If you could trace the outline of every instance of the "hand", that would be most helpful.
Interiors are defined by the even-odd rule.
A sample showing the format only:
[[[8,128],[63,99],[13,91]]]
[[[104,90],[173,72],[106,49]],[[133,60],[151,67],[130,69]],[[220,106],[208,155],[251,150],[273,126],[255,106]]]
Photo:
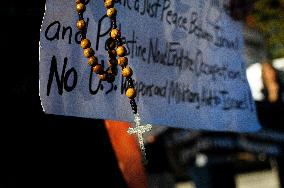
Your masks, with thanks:
[[[277,101],[279,97],[279,89],[278,84],[271,84],[268,88],[268,98],[269,102],[277,102]]]
[[[277,72],[273,66],[269,63],[263,63],[262,66],[262,74],[263,82],[268,92],[268,101],[271,102],[275,102],[278,100],[279,96],[279,86],[277,76]]]

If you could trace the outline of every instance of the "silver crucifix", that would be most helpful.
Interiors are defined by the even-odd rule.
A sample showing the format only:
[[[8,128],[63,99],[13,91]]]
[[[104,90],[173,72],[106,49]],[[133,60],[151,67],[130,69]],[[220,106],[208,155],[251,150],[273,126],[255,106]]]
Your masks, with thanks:
[[[142,124],[141,126],[141,119],[139,115],[140,114],[135,114],[134,117],[135,127],[133,128],[129,128],[127,132],[131,135],[132,134],[137,134],[138,139],[140,147],[142,154],[142,162],[145,166],[147,163],[146,154],[145,149],[143,137],[143,133],[150,131],[152,129],[152,125],[148,124],[143,126]]]

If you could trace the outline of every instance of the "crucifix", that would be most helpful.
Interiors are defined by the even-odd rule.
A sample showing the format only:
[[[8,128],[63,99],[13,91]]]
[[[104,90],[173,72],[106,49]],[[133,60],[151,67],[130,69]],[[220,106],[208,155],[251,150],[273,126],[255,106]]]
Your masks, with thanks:
[[[131,135],[132,134],[137,134],[138,140],[142,154],[142,162],[145,166],[147,163],[146,154],[145,149],[143,137],[143,133],[150,131],[152,129],[152,125],[149,124],[145,125],[141,125],[141,119],[139,115],[140,114],[135,114],[134,117],[135,127],[133,128],[129,128],[127,132]]]
[[[84,13],[86,10],[86,6],[89,1],[81,0],[76,0],[76,10],[80,19],[75,23],[81,35],[81,41],[80,45],[83,50],[83,55],[88,59],[88,63],[92,68],[92,72],[96,73],[101,81],[106,81],[109,83],[113,83],[117,74],[118,64],[122,69],[122,76],[126,78],[128,86],[124,94],[129,98],[131,107],[134,115],[135,128],[129,128],[127,132],[130,134],[137,134],[138,139],[142,154],[142,163],[147,164],[146,156],[143,138],[143,133],[151,130],[152,126],[148,124],[144,126],[141,125],[141,119],[137,111],[137,105],[135,99],[137,97],[137,93],[136,89],[134,85],[134,80],[132,79],[133,71],[130,67],[128,63],[126,44],[123,39],[120,31],[117,27],[116,21],[117,11],[114,5],[115,5],[116,1],[114,0],[104,0],[104,5],[106,9],[106,16],[110,18],[111,24],[111,29],[109,32],[109,37],[106,41],[105,50],[106,48],[109,59],[108,62],[108,68],[104,70],[103,66],[99,61],[95,54],[95,51],[92,47],[91,41],[87,37],[87,23],[84,18]]]

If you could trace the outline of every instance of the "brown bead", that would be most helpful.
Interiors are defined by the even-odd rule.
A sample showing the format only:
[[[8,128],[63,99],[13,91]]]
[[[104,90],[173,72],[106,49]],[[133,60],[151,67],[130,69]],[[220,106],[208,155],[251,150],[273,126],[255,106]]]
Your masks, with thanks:
[[[83,20],[79,20],[77,23],[77,28],[80,30],[84,30],[86,26],[86,22]]]
[[[113,83],[115,80],[115,75],[111,74],[108,74],[107,79],[107,80],[109,83]]]
[[[97,75],[98,74],[103,72],[103,68],[102,65],[98,64],[93,67],[93,73],[94,71]]]
[[[120,36],[120,31],[117,29],[112,29],[110,33],[111,38],[116,39]]]
[[[107,9],[115,7],[114,6],[114,0],[105,0],[105,3],[104,4]]]
[[[95,54],[93,49],[92,48],[88,48],[84,50],[84,56],[87,58],[89,58]]]
[[[114,49],[116,46],[116,44],[115,40],[114,40],[111,38],[108,39],[106,44],[108,49]]]
[[[98,60],[97,57],[93,56],[88,59],[88,63],[90,66],[94,66],[98,64]]]
[[[117,65],[117,60],[115,59],[110,59],[108,62],[109,67],[112,67]]]
[[[80,3],[76,5],[76,9],[78,13],[82,13],[86,10],[86,6],[82,3]]]
[[[82,3],[85,4],[85,0],[76,0],[76,4]]]
[[[126,48],[123,46],[118,46],[116,50],[117,55],[120,57],[122,57],[126,55]]]
[[[81,40],[81,46],[83,49],[90,48],[91,44],[91,43],[88,39],[85,39]]]
[[[126,67],[128,64],[128,58],[126,57],[119,57],[118,60],[118,65],[120,65],[122,67]]]
[[[137,94],[136,95],[136,90],[133,88],[128,88],[126,92],[126,96],[130,99],[134,99],[135,98]]]
[[[107,73],[112,74],[116,76],[118,73],[118,69],[115,67],[111,67],[107,72]]]
[[[111,8],[107,9],[107,16],[111,18],[115,17],[117,13],[117,12],[115,8]]]
[[[103,81],[107,81],[107,74],[105,73],[101,74],[98,74],[99,79]]]
[[[133,72],[131,68],[129,67],[127,67],[123,69],[122,72],[123,77],[131,77],[133,74]]]
[[[109,52],[108,50],[108,55],[111,59],[112,58],[116,57],[117,53],[116,54],[116,50],[110,50]]]

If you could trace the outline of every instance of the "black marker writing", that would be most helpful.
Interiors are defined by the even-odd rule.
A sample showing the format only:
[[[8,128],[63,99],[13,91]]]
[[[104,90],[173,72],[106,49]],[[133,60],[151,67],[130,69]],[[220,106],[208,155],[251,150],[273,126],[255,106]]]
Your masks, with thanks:
[[[74,42],[78,44],[80,44],[81,39],[80,38],[80,31],[74,30],[77,31],[73,36],[74,32],[71,26],[62,26],[62,24],[58,21],[54,21],[48,25],[45,31],[45,38],[50,41],[59,40],[68,40],[68,44],[72,44],[72,39],[74,36]],[[87,29],[88,27],[89,19],[87,18],[86,24],[87,22]]]
[[[59,76],[57,66],[57,61],[55,56],[53,56],[51,62],[49,77],[47,87],[47,96],[49,96],[54,77],[56,78],[57,88],[58,86],[58,91],[59,95],[62,95],[63,93],[63,89],[67,91],[68,92],[70,92],[76,87],[78,78],[76,70],[73,67],[66,72],[65,73],[68,62],[68,57],[64,58],[64,62],[61,74],[61,76]],[[73,80],[71,85],[68,84],[69,76],[70,78],[71,74],[73,74]]]

